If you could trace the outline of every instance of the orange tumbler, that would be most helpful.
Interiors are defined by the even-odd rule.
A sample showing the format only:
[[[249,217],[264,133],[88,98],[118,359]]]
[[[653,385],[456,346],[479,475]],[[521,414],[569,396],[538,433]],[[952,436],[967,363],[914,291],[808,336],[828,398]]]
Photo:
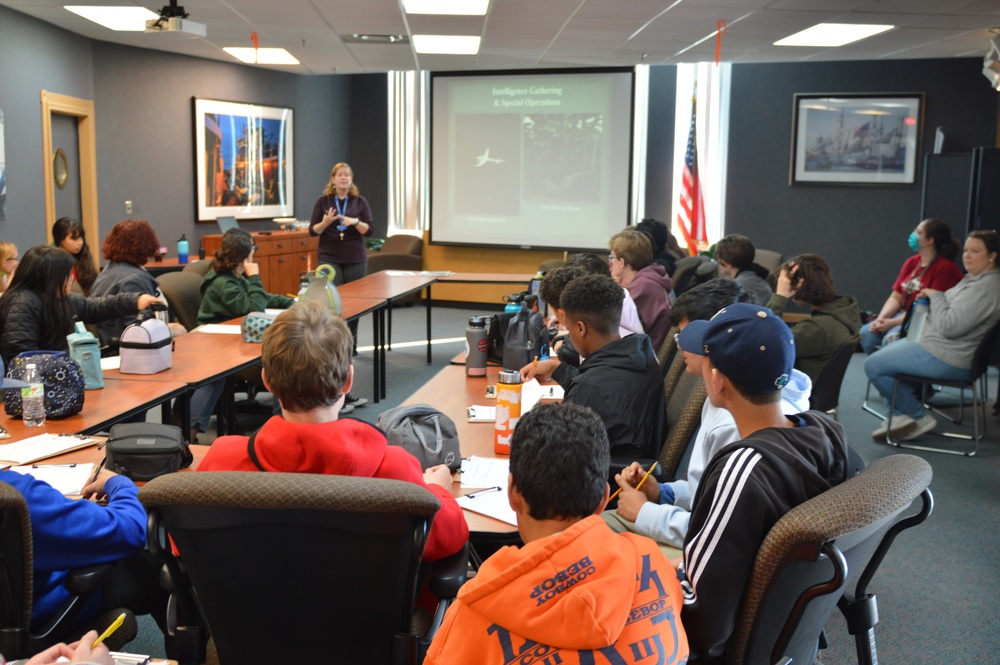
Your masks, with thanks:
[[[497,386],[494,450],[495,454],[510,455],[510,438],[520,417],[521,411],[521,396],[522,380],[519,372],[515,370],[502,370],[499,374]]]

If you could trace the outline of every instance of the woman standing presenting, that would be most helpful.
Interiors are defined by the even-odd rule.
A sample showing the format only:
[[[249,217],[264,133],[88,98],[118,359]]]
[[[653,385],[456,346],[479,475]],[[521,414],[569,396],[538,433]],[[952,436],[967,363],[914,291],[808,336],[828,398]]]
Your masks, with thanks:
[[[353,169],[346,163],[340,162],[333,167],[329,183],[324,190],[324,194],[315,203],[310,222],[310,235],[319,236],[318,260],[319,264],[329,263],[336,269],[334,284],[338,286],[365,277],[367,269],[367,249],[363,237],[372,235],[373,229],[371,209],[366,199],[362,197],[353,181]],[[345,404],[356,407],[365,405],[368,401],[348,393]],[[357,320],[348,323],[354,338],[355,354],[357,345]]]

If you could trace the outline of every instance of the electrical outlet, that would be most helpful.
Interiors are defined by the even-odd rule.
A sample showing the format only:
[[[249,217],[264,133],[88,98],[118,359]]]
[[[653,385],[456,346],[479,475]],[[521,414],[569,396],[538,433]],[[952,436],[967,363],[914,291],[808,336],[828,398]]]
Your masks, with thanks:
[[[125,203],[125,211],[127,215],[131,215],[133,211],[133,201],[131,200],[127,200],[123,203]]]

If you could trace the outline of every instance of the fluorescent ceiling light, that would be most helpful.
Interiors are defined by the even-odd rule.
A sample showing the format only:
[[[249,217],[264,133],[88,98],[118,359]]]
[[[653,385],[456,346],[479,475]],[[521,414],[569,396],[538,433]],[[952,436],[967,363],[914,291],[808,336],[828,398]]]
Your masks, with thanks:
[[[119,31],[135,31],[142,32],[146,30],[145,22],[149,19],[158,19],[159,15],[144,7],[100,6],[64,6],[65,9],[82,17],[112,30]]]
[[[896,26],[886,25],[822,23],[775,42],[774,45],[781,46],[839,47],[892,29]]]
[[[485,15],[489,4],[489,0],[403,0],[404,11],[408,14],[468,15]]]
[[[422,54],[439,54],[474,55],[478,53],[481,39],[479,36],[418,35],[412,35],[412,43],[416,52]]]
[[[279,65],[297,65],[301,63],[284,48],[261,48],[257,49],[250,47],[224,47],[223,50],[235,58],[245,63],[252,64]]]

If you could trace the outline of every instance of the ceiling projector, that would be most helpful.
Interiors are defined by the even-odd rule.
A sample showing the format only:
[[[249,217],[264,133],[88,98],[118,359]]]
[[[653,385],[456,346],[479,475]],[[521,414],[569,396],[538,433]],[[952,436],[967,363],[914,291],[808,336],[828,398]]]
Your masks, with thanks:
[[[177,17],[159,17],[161,18],[147,20],[145,24],[145,33],[177,33],[192,37],[206,37],[206,28],[205,24],[195,22],[185,18]]]

